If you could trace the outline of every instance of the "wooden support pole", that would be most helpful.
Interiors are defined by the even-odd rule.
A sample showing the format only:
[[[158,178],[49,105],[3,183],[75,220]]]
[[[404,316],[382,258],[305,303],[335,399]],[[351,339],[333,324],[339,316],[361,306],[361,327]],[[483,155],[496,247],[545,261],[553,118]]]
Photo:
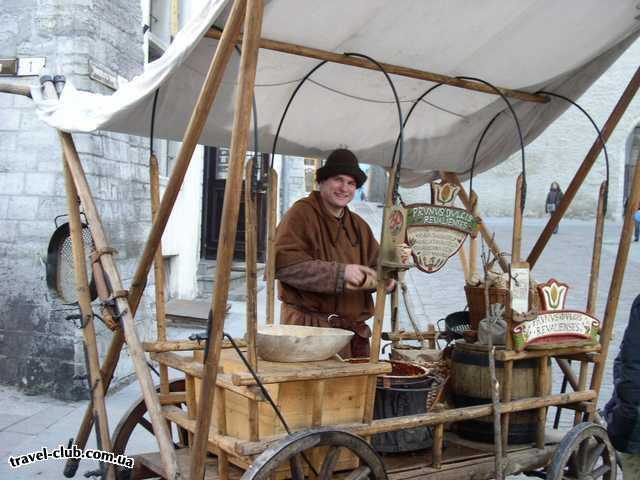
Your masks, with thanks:
[[[549,358],[545,356],[538,359],[538,396],[543,397],[549,395],[550,382],[549,367]],[[542,406],[537,411],[537,421],[536,444],[536,448],[540,449],[544,448],[545,442],[546,420],[548,406]]]
[[[503,272],[509,272],[509,266],[502,254],[503,252],[495,242],[493,233],[489,231],[484,222],[480,218],[479,229],[481,234],[486,244],[496,257]],[[463,204],[467,209],[472,211],[470,200],[461,182],[455,173],[441,171],[440,176],[448,182],[456,185],[460,188],[459,197]]]
[[[469,254],[468,279],[475,277],[477,272],[478,244],[478,239],[477,235],[474,237],[469,237]],[[469,204],[473,215],[477,217],[478,215],[478,198],[476,193],[472,192],[470,197]]]
[[[599,276],[601,255],[602,249],[603,235],[605,216],[605,206],[607,191],[607,185],[604,181],[600,187],[599,192],[594,240],[590,277],[587,303],[586,310],[590,315],[594,315],[596,310]]]
[[[444,424],[437,424],[433,429],[433,437],[432,460],[432,467],[439,470],[442,466],[443,453],[444,431]]]
[[[275,316],[275,245],[277,217],[278,191],[278,175],[274,168],[269,170],[268,187],[268,225],[266,279],[267,281],[267,324],[273,324]]]
[[[601,386],[606,362],[602,359],[606,359],[615,321],[618,304],[628,258],[632,233],[634,228],[634,206],[640,202],[640,155],[636,162],[634,175],[628,202],[628,207],[625,212],[623,227],[621,232],[617,255],[608,296],[600,337],[601,353],[601,360],[595,364],[591,381],[591,389],[599,393]],[[589,418],[594,417],[590,413]]]
[[[578,391],[583,391],[586,389],[588,370],[589,365],[588,362],[581,361],[580,364],[578,384],[575,390]],[[582,412],[576,410],[574,416],[574,426],[582,421]],[[598,415],[598,418],[595,418],[596,422],[601,423],[601,420]]]
[[[557,209],[548,221],[543,231],[540,235],[527,260],[532,270],[535,265],[551,236],[553,231],[565,213],[603,148],[602,143],[597,137],[566,191]],[[607,141],[640,87],[640,68],[639,66],[617,103],[601,131],[603,142]]]
[[[523,177],[521,173],[517,179],[516,186],[514,210],[514,216],[512,238],[512,251],[511,253],[512,265],[520,261],[521,255],[522,227],[522,211],[521,206],[523,191]]]
[[[460,261],[464,279],[465,280],[465,284],[469,283],[470,279],[469,267],[469,263],[465,248],[464,241],[458,252],[458,256]]]
[[[162,416],[160,403],[153,383],[142,347],[136,331],[132,311],[127,300],[124,296],[117,296],[115,300],[117,308],[121,315],[121,325],[130,355],[154,430],[154,434],[158,444],[166,477],[171,480],[178,478],[178,468],[174,448],[167,425]],[[104,252],[100,257],[100,261],[114,292],[125,292],[119,273],[109,249],[105,233],[83,169],[71,135],[63,132],[59,132],[62,143],[65,158],[89,223],[97,252]]]
[[[148,273],[156,251],[181,187],[194,151],[205,125],[229,60],[234,50],[234,40],[239,32],[244,12],[245,0],[236,0],[227,21],[227,26],[214,55],[192,114],[186,129],[184,138],[155,219],[148,237],[136,271],[133,278],[129,297],[131,306],[135,310],[144,290]]]
[[[248,360],[253,370],[257,372],[258,364],[256,341],[258,320],[257,313],[257,271],[256,267],[257,261],[257,211],[256,200],[253,187],[254,170],[256,166],[255,158],[252,158],[246,163],[244,189],[245,229],[245,254],[246,276],[246,332]],[[259,432],[259,419],[258,402],[249,399],[249,427],[251,440],[258,440]]]
[[[261,31],[263,8],[263,0],[247,0],[244,22],[244,32],[236,97],[236,101],[230,153],[230,163],[225,190],[217,259],[216,288],[212,301],[211,316],[213,323],[208,341],[208,354],[205,359],[201,392],[199,401],[200,409],[192,450],[190,474],[190,480],[202,480],[204,475],[204,459],[206,454],[211,414],[220,357],[226,305],[229,287],[229,277],[235,244],[242,183],[243,165],[246,154],[258,55],[258,43]],[[245,4],[240,0],[236,0],[231,15],[235,17],[244,12]],[[225,33],[231,32],[231,38],[236,38],[239,20],[234,20],[235,27],[229,28],[230,16]]]
[[[154,269],[156,313],[157,339],[162,342],[167,340],[166,329],[165,288],[165,276],[161,242],[154,255]],[[150,176],[150,185],[152,218],[155,220],[159,206],[160,198],[159,171],[157,157],[152,153],[149,160]],[[169,393],[168,368],[164,365],[159,365],[160,379],[160,389],[161,393]]]
[[[225,436],[227,435],[226,410],[226,399],[224,390],[220,387],[216,387],[216,399],[215,403],[216,411],[216,421],[218,434]],[[219,448],[217,453],[218,459],[218,475],[221,480],[227,480],[229,477],[229,465],[227,452]]]
[[[87,273],[86,256],[82,234],[82,226],[77,193],[66,162],[63,167],[68,208],[76,288],[82,320],[82,328],[84,347],[86,356],[91,398],[91,404],[94,417],[97,421],[96,442],[99,449],[106,451],[112,451],[105,400],[104,396],[105,390],[99,364],[99,354],[97,346],[94,319],[89,292],[89,285]],[[115,480],[115,466],[110,463],[105,463],[108,480]]]
[[[327,61],[335,63],[379,71],[379,67],[364,59],[353,58],[342,54],[268,39],[260,39],[260,48]],[[458,79],[450,76],[423,71],[411,68],[382,63],[382,66],[387,73],[431,82],[440,83],[469,90],[496,95],[495,90],[479,82]],[[520,91],[498,88],[505,96],[524,101],[539,103],[545,103],[549,101],[548,97]],[[222,34],[217,30],[213,29],[206,33],[207,38],[218,39]],[[238,42],[242,39],[238,38]]]

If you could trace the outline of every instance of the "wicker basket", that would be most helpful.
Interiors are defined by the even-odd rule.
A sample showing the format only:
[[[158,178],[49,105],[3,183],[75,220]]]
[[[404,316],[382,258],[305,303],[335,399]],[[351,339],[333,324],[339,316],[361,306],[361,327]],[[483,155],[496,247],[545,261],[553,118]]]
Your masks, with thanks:
[[[485,295],[485,291],[484,287],[473,287],[466,285],[465,290],[469,310],[469,314],[471,329],[477,330],[480,321],[486,316]],[[504,316],[508,316],[510,307],[510,295],[508,289],[489,288],[489,304],[502,304],[505,308]]]

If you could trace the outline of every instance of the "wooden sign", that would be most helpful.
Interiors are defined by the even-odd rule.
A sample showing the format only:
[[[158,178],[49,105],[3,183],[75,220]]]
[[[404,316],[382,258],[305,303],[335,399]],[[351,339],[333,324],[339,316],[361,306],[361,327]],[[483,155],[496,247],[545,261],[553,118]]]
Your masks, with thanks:
[[[600,324],[599,320],[583,312],[571,310],[554,310],[541,312],[533,319],[516,325],[512,330],[514,348],[519,351],[528,348],[557,348],[561,347],[589,345],[596,343],[599,332]]]
[[[416,266],[421,270],[427,273],[433,273],[441,269],[446,263],[449,258],[456,254],[469,234],[475,236],[478,225],[477,219],[466,210],[450,206],[458,189],[445,188],[448,184],[436,184],[432,189],[434,204],[413,204],[407,206],[407,223],[406,234],[407,242],[411,248]]]
[[[529,310],[529,265],[525,262],[514,262],[510,268],[510,287],[511,311],[517,314],[526,314]]]
[[[381,247],[382,255],[382,266],[394,269],[406,269],[412,266],[411,256],[407,254],[405,242],[406,228],[406,213],[405,208],[399,205],[388,207],[384,209],[383,231],[383,235]]]

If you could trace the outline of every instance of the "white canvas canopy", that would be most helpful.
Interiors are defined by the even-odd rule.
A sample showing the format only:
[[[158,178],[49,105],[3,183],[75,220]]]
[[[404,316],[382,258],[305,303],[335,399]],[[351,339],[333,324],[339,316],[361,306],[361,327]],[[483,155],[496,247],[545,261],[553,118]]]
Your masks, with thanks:
[[[453,76],[479,77],[500,87],[534,92],[544,89],[577,99],[640,34],[638,0],[568,0],[470,1],[380,0],[267,0],[261,37],[339,53],[357,52],[386,63]],[[41,118],[52,126],[70,132],[112,131],[147,136],[149,132],[154,94],[159,88],[154,135],[181,141],[218,40],[204,37],[213,25],[223,27],[229,6],[225,0],[213,0],[179,33],[165,54],[142,73],[110,96],[77,91],[68,83],[59,101],[43,101],[36,88],[32,91]],[[329,63],[316,71],[300,90],[283,125],[276,153],[322,158],[340,145],[352,149],[363,162],[390,167],[393,148],[400,128],[392,90],[382,72]],[[497,112],[503,111],[484,140],[477,160],[477,172],[491,168],[519,149],[518,135],[508,108],[499,96],[444,85],[429,95],[418,105],[405,130],[402,184],[413,187],[431,179],[430,172],[444,169],[464,175],[470,171],[474,149],[484,128]],[[273,139],[284,108],[297,84],[320,60],[262,49],[259,56],[255,93],[258,114],[259,150],[271,153]],[[239,56],[235,56],[228,69],[199,143],[210,145],[229,145],[233,120],[234,92]],[[528,144],[569,106],[560,99],[543,104],[511,99]],[[434,83],[392,75],[404,113]]]

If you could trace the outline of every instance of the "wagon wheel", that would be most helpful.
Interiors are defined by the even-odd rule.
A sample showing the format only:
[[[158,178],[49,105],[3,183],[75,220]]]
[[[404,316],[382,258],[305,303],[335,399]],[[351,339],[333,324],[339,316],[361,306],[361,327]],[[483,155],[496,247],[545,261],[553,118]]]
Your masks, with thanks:
[[[292,480],[304,480],[305,474],[306,459],[311,458],[309,450],[318,447],[329,447],[317,471],[319,480],[326,480],[331,479],[341,450],[345,450],[357,456],[360,460],[360,466],[344,477],[350,480],[386,480],[387,478],[383,462],[369,444],[361,438],[348,432],[326,428],[319,428],[298,432],[288,436],[269,448],[261,454],[244,474],[241,480],[269,480],[278,467],[289,464],[292,472]]]
[[[602,427],[585,421],[573,428],[563,439],[555,452],[550,466],[547,471],[547,480],[594,480],[598,479],[607,480],[615,480],[617,467],[614,449],[608,438],[606,430]]]
[[[142,396],[127,410],[113,432],[112,441],[112,452],[117,455],[122,454],[127,455],[127,447],[133,435],[137,435],[141,433],[151,438],[154,436],[152,423],[148,418],[146,405]],[[184,429],[169,422],[170,432],[176,448],[181,448],[188,445],[188,432]],[[169,392],[185,392],[185,383],[184,379],[180,379],[169,382]],[[118,473],[118,478],[126,479],[130,471],[123,470]],[[175,404],[183,409],[185,403]],[[155,390],[159,392],[160,388],[159,385]]]

